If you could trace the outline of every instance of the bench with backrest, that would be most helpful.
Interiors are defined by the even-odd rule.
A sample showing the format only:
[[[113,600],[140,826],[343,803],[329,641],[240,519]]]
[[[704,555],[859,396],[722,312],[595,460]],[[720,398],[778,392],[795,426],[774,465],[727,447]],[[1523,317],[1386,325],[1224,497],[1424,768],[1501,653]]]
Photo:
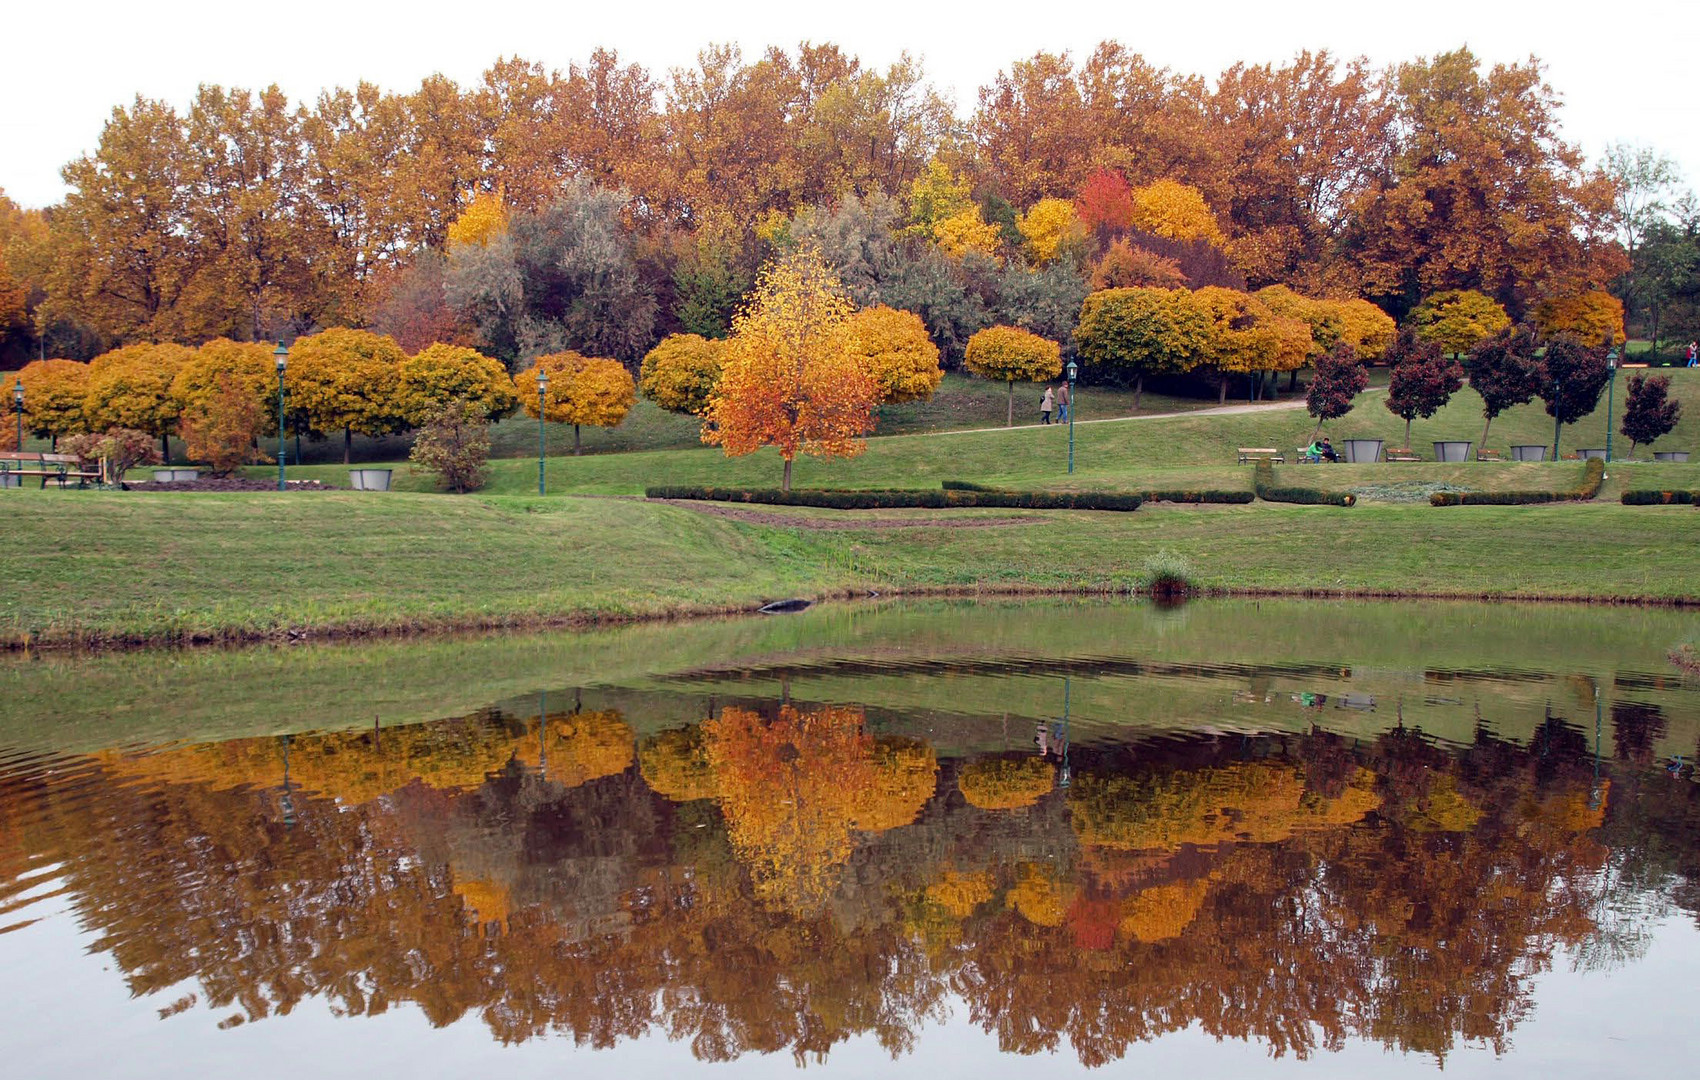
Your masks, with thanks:
[[[1418,462],[1422,460],[1411,448],[1387,448],[1385,452],[1385,461],[1390,462]]]
[[[1286,464],[1286,457],[1274,448],[1238,448],[1238,464],[1252,463],[1259,459],[1268,459],[1274,464]]]
[[[1500,462],[1505,460],[1499,451],[1486,449],[1478,449],[1476,452],[1476,459],[1480,462]]]
[[[62,489],[74,480],[79,487],[85,486],[89,480],[100,481],[100,472],[81,469],[78,457],[73,455],[14,452],[0,453],[0,476],[39,477],[42,489],[53,479]]]

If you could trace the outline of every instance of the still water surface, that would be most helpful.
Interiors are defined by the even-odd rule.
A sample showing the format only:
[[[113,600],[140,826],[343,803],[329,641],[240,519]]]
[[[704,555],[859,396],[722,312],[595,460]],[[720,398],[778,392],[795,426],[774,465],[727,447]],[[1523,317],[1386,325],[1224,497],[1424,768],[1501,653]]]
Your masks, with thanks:
[[[173,1076],[229,1069],[256,1076],[646,1075],[663,1072],[977,1075],[1186,1071],[1197,1076],[1590,1076],[1686,1072],[1694,1057],[1700,909],[1700,688],[1664,659],[1700,627],[1683,613],[1532,607],[1221,602],[1173,610],[1094,604],[921,604],[829,609],[778,619],[466,641],[6,662],[0,677],[0,1035],[9,1075]]]

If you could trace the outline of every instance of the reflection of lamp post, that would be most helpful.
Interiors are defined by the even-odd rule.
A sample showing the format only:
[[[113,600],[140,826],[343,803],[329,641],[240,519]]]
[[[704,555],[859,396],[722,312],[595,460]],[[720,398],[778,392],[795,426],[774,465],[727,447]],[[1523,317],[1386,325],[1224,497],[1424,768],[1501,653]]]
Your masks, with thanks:
[[[1603,722],[1603,711],[1597,682],[1595,688],[1596,712],[1596,727],[1594,744],[1593,767],[1594,775],[1589,798],[1589,810],[1598,810],[1603,797],[1603,789],[1600,778],[1600,747]]]
[[[1074,424],[1076,408],[1075,389],[1075,381],[1077,373],[1077,364],[1071,360],[1066,367],[1067,378],[1069,431],[1068,440],[1068,473],[1072,474],[1074,470]]]
[[[23,421],[25,393],[20,377],[15,381],[12,393],[13,406],[17,421],[17,441],[16,450],[21,453],[24,449],[23,430]]]
[[[539,400],[538,429],[538,491],[540,495],[545,494],[545,434],[544,421],[546,406],[546,394],[549,381],[548,373],[539,365],[537,379]]]
[[[1070,735],[1070,695],[1071,685],[1069,676],[1065,676],[1065,692],[1063,720],[1063,733],[1061,753],[1061,765],[1059,777],[1059,787],[1067,789],[1071,783],[1071,773],[1069,759]]]
[[[1612,459],[1612,418],[1616,370],[1617,370],[1619,353],[1616,347],[1612,346],[1608,351],[1606,359],[1610,373],[1610,378],[1608,382],[1608,406],[1606,416],[1606,433],[1605,450],[1606,460],[1608,464]]]
[[[286,490],[286,452],[284,415],[285,403],[285,392],[284,383],[289,351],[280,339],[274,353],[278,384],[278,488],[280,492]]]
[[[289,776],[289,760],[290,736],[283,736],[283,776],[282,793],[280,799],[280,809],[282,813],[282,821],[287,829],[292,829],[297,820],[294,803],[291,794],[291,782]]]

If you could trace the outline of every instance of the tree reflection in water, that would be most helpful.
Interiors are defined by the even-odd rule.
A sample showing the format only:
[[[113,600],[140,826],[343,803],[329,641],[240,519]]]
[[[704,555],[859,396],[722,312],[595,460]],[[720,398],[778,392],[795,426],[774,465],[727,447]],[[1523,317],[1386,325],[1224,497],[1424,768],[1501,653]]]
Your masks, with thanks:
[[[475,1013],[505,1043],[557,1032],[596,1048],[660,1031],[709,1061],[786,1049],[803,1061],[861,1033],[902,1055],[926,1021],[959,1009],[1013,1053],[1070,1048],[1089,1066],[1117,1059],[1134,1043],[1190,1026],[1299,1057],[1361,1039],[1442,1059],[1463,1041],[1501,1049],[1531,1007],[1531,979],[1564,954],[1578,964],[1626,963],[1645,947],[1645,920],[1700,900],[1695,787],[1645,767],[1658,715],[1614,709],[1616,773],[1606,777],[1582,733],[1554,718],[1525,746],[1481,732],[1471,746],[1445,747],[1403,728],[1361,744],[1328,734],[1072,748],[1073,786],[1059,788],[1051,763],[1021,755],[941,756],[926,742],[874,733],[859,708],[724,708],[703,723],[639,737],[615,711],[512,717],[493,711],[419,727],[96,754],[55,776],[0,778],[0,894],[15,893],[29,866],[57,860],[79,917],[140,996],[196,981],[209,1004],[255,1021],[318,996],[352,1017],[411,1002],[438,1026]]]

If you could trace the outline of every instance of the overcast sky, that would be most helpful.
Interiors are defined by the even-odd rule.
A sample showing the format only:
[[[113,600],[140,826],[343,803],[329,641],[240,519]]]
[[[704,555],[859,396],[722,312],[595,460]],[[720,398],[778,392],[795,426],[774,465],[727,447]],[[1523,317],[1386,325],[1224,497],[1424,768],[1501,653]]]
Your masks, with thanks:
[[[0,79],[0,188],[26,207],[52,204],[64,195],[59,168],[94,147],[111,108],[140,94],[185,107],[200,82],[252,87],[276,83],[298,101],[311,101],[321,89],[366,79],[392,90],[408,90],[433,71],[469,84],[498,56],[517,54],[559,69],[604,45],[660,75],[711,42],[736,42],[753,58],[768,46],[832,40],[867,63],[885,64],[904,48],[923,57],[933,83],[954,94],[966,116],[977,89],[1011,61],[1042,49],[1086,55],[1099,40],[1112,38],[1175,70],[1212,75],[1234,61],[1278,62],[1307,47],[1388,63],[1467,45],[1486,61],[1518,61],[1533,53],[1548,65],[1548,81],[1564,96],[1563,131],[1593,159],[1613,140],[1651,144],[1678,161],[1689,186],[1700,180],[1700,3],[1635,0],[1600,6],[1443,0],[1381,5],[1335,0],[1306,4],[1258,2],[950,4],[864,0],[858,3],[538,3],[485,4],[423,0],[401,5],[299,0],[286,3],[172,0],[56,4],[35,0],[7,17],[8,45]]]

